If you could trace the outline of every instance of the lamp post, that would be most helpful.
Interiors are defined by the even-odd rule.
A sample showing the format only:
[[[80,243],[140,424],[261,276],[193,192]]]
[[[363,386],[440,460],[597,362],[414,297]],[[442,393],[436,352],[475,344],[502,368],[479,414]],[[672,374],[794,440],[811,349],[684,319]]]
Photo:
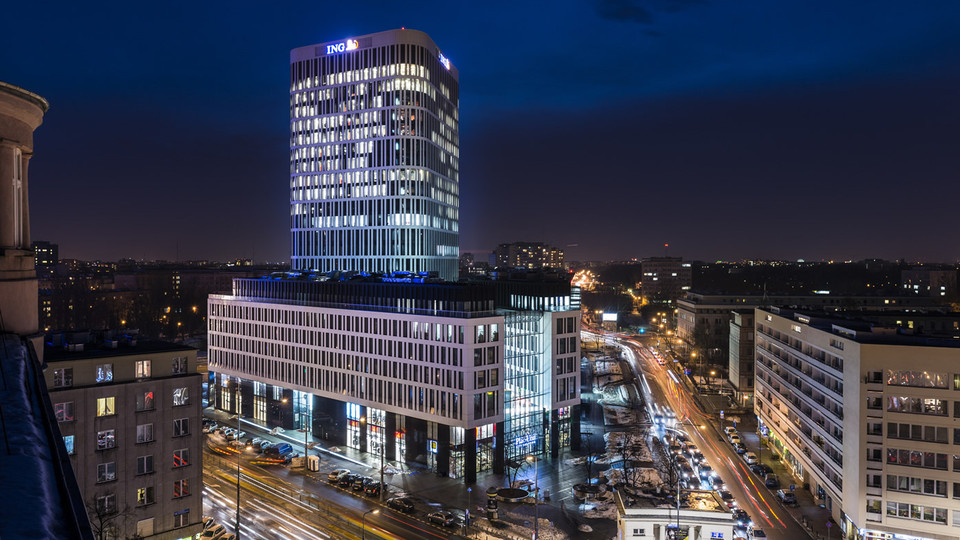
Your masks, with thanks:
[[[237,491],[236,514],[236,521],[235,532],[237,540],[239,540],[241,536],[240,527],[240,508],[241,486],[241,466],[240,455],[242,451],[238,446],[237,451]],[[239,438],[241,423],[241,415],[238,406],[238,412],[236,416],[237,422],[237,437]]]
[[[372,509],[363,513],[362,518],[361,536],[362,540],[365,540],[365,519],[366,515],[371,513],[375,515],[380,513],[380,509]]]
[[[535,496],[534,500],[535,510],[535,530],[533,540],[539,540],[539,527],[538,510],[539,502],[538,469],[538,457],[531,455],[525,459],[534,463],[535,469]]]

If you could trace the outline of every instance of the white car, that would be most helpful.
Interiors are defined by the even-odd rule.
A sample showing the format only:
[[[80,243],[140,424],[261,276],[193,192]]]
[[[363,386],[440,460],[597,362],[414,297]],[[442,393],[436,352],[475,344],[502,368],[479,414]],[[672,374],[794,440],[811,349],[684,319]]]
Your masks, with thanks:
[[[758,459],[755,453],[751,452],[745,452],[742,456],[746,463],[752,465],[758,463]]]
[[[734,434],[730,436],[729,442],[732,444],[742,443],[741,439],[740,439],[739,435]]]

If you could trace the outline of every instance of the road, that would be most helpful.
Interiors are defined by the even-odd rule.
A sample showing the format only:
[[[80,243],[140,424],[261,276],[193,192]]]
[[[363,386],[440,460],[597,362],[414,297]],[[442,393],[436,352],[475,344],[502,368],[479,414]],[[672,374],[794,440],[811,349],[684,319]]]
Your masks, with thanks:
[[[326,460],[322,471],[309,476],[288,470],[285,466],[265,466],[250,462],[258,456],[247,450],[241,457],[241,539],[357,539],[362,538],[439,540],[448,538],[453,529],[443,529],[426,522],[420,511],[412,515],[402,514],[381,505],[374,499],[360,496],[327,483],[325,471],[351,464]],[[211,516],[233,533],[236,521],[237,467],[235,454],[224,456],[216,451],[225,449],[221,435],[210,434],[204,454],[204,516]],[[361,524],[365,525],[365,531],[361,532]]]
[[[773,493],[763,485],[762,480],[750,471],[747,465],[694,402],[690,396],[689,391],[667,367],[659,365],[645,343],[634,339],[616,339],[624,351],[624,356],[630,363],[641,382],[641,389],[648,404],[668,405],[676,414],[678,422],[693,443],[697,445],[708,461],[724,482],[724,488],[732,493],[740,507],[747,511],[756,526],[763,529],[772,540],[794,540],[808,537],[807,533],[781,506]]]

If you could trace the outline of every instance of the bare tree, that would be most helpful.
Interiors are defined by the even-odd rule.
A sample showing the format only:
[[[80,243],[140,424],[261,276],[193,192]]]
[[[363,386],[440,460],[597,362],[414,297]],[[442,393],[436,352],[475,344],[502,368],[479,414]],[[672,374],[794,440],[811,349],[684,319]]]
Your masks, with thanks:
[[[133,515],[133,511],[129,506],[125,506],[123,510],[118,510],[116,504],[116,495],[99,492],[86,502],[86,506],[92,529],[97,540],[114,540],[120,537],[120,528],[117,524],[124,522]],[[128,535],[124,538],[131,540],[137,540],[141,538],[135,531],[133,535]]]

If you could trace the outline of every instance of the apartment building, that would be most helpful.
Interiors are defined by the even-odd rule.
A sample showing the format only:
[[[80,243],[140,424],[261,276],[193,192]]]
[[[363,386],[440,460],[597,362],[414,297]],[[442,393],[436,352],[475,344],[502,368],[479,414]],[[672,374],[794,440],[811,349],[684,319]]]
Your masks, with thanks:
[[[924,539],[960,539],[960,460],[956,449],[960,438],[960,343],[950,340],[905,335],[895,327],[879,327],[868,322],[779,308],[765,308],[756,310],[756,383],[755,406],[762,434],[793,471],[796,485],[809,489],[832,514],[846,538],[873,540],[897,538]]]
[[[87,331],[47,335],[45,346],[45,360],[48,365],[44,375],[56,418],[94,530],[119,538],[138,536],[166,540],[190,538],[200,531],[202,482],[200,417],[201,376],[196,372],[196,349],[172,343],[140,340],[134,335],[109,335],[104,339],[95,339]]]

